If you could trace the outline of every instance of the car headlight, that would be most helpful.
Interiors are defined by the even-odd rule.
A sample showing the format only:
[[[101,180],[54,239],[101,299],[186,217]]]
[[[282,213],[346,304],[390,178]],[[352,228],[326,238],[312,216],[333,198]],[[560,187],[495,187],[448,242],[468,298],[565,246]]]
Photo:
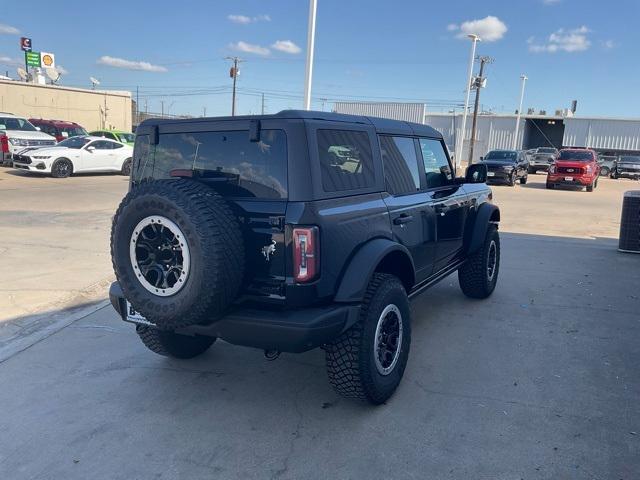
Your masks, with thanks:
[[[45,155],[42,155],[38,156],[32,156],[33,159],[42,159],[42,160],[51,158],[51,156]]]
[[[8,138],[9,142],[13,145],[22,146],[27,146],[29,145],[28,140],[22,139],[12,138]]]

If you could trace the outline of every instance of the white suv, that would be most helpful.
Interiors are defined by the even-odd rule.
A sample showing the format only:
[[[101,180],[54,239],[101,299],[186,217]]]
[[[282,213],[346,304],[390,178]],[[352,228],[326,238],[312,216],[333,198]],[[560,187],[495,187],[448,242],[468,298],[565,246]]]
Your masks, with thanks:
[[[52,146],[56,144],[56,139],[48,134],[42,132],[25,119],[21,118],[9,113],[4,113],[0,112],[0,164],[10,166],[12,165],[14,155],[20,151],[28,147],[39,147]]]

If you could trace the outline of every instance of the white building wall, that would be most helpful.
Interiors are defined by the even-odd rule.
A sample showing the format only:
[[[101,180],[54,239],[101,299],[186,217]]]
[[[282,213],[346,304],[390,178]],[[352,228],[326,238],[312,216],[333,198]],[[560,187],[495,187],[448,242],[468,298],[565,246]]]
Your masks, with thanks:
[[[334,105],[334,111],[338,113],[357,115],[369,116],[420,123],[424,123],[424,119],[426,111],[426,105],[423,103],[408,103],[386,102],[336,102]]]
[[[564,118],[565,130],[563,142],[563,146],[587,147],[599,149],[631,151],[640,151],[640,120],[581,118]]]

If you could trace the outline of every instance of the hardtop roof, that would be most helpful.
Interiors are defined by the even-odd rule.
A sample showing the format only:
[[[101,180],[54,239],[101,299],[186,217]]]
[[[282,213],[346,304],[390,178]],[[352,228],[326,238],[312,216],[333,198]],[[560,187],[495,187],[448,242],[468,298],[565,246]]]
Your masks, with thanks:
[[[184,119],[148,119],[143,121],[138,128],[157,125],[166,125],[178,123],[197,123],[215,121],[225,121],[283,119],[315,120],[359,124],[372,125],[378,133],[385,134],[408,135],[422,136],[442,139],[442,134],[430,126],[411,122],[367,116],[354,115],[331,112],[326,112],[299,110],[284,110],[277,113],[268,115],[256,115],[194,118]]]

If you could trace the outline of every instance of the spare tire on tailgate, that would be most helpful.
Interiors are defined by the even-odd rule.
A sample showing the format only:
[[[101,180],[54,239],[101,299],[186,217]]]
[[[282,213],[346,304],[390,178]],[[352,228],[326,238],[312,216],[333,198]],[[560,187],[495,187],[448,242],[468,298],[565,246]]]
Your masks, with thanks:
[[[138,312],[162,329],[169,330],[196,324],[211,323],[219,317],[238,294],[244,273],[244,257],[243,238],[237,218],[223,198],[206,185],[190,180],[177,179],[152,181],[133,188],[123,199],[113,220],[111,236],[111,252],[114,271],[126,298]]]

